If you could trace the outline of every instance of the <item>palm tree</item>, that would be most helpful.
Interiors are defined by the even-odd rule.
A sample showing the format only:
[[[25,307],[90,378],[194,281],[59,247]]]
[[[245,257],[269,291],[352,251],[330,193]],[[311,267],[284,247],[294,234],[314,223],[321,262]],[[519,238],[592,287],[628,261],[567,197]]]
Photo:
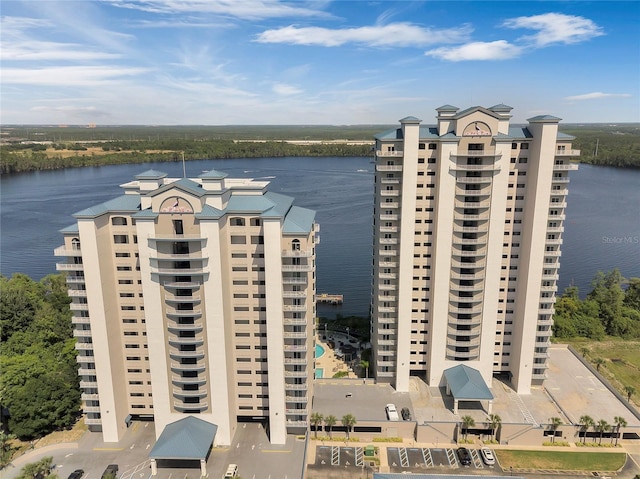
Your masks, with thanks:
[[[597,371],[599,372],[600,368],[605,362],[605,360],[601,358],[597,358],[593,361],[595,362]]]
[[[625,385],[624,389],[627,395],[627,401],[630,401],[631,399],[631,398],[636,391],[635,387],[630,385],[626,386]]]
[[[615,416],[614,418],[615,428],[615,444],[617,447],[621,428],[627,426],[627,422],[623,417],[619,416]],[[612,437],[612,441],[613,443],[613,439]]]
[[[588,430],[593,426],[595,425],[594,419],[587,415],[585,415],[580,417],[580,419],[579,423],[583,432],[583,443],[585,443]]]
[[[489,424],[491,429],[492,435],[491,433],[492,439],[495,439],[496,432],[497,428],[501,425],[501,418],[499,415],[491,414],[489,416]]]
[[[548,420],[550,421],[549,427],[553,433],[552,436],[551,442],[554,443],[555,441],[556,432],[559,426],[563,424],[563,422],[561,418],[557,417],[552,417]]]
[[[351,428],[357,423],[356,418],[351,414],[347,414],[343,416],[341,421],[342,425],[346,428],[346,436],[347,440],[349,440]]]
[[[311,424],[314,426],[315,438],[316,440],[317,438],[318,428],[322,423],[324,419],[323,415],[319,413],[316,412],[311,415],[310,420]]]
[[[462,417],[462,428],[464,432],[464,438],[466,441],[468,434],[468,429],[475,426],[475,422],[473,418],[472,417],[467,415]]]
[[[600,420],[599,420],[595,427],[597,432],[599,432],[599,444],[601,444],[603,435],[606,431],[610,430],[611,427],[606,420],[602,419]]]
[[[368,369],[370,364],[369,361],[363,360],[361,360],[360,363],[360,367],[364,369],[365,373],[365,379],[368,379]]]
[[[328,427],[329,437],[330,438],[332,438],[332,427],[337,423],[337,419],[334,415],[330,415],[325,418],[324,419],[325,426]]]

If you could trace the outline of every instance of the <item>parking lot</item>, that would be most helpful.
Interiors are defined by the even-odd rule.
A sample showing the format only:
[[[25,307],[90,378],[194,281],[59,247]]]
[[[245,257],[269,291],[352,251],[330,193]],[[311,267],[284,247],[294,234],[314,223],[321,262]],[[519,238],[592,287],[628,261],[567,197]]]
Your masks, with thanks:
[[[386,455],[386,460],[390,473],[415,473],[424,472],[427,468],[433,472],[445,472],[460,468],[477,470],[482,469],[494,470],[496,466],[488,466],[484,464],[481,458],[479,449],[468,448],[472,464],[468,466],[461,466],[455,448],[388,447],[381,450],[377,457],[382,460]],[[364,454],[365,448],[361,446],[354,446],[320,445],[316,447],[315,461],[311,470],[338,470],[346,472],[350,470],[361,469],[368,467],[375,468],[376,464]]]

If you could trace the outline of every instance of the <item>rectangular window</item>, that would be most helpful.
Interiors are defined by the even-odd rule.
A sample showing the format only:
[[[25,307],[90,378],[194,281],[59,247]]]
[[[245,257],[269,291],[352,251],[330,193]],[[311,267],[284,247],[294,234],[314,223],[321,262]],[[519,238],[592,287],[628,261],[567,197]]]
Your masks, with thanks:
[[[128,236],[126,235],[114,235],[114,243],[117,244],[128,244],[129,242]]]

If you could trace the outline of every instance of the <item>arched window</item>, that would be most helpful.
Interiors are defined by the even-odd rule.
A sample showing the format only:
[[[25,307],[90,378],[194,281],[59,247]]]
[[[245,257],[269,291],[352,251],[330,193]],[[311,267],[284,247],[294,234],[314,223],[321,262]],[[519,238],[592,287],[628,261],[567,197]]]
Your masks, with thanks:
[[[294,239],[293,241],[292,239],[291,246],[293,251],[300,251],[300,242],[298,239]]]
[[[71,240],[72,248],[72,249],[76,250],[80,250],[80,242],[79,238],[74,238]]]

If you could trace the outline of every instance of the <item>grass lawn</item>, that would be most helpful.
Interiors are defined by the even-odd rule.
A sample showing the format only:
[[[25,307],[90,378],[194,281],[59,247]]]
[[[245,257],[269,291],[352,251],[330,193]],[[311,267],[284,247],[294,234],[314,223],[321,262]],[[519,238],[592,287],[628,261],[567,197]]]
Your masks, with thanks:
[[[617,338],[608,338],[602,341],[580,340],[562,340],[557,342],[565,342],[572,345],[578,353],[583,354],[583,349],[587,348],[587,359],[595,366],[594,361],[597,357],[606,361],[600,368],[600,373],[607,378],[625,398],[624,386],[634,386],[636,393],[631,400],[636,404],[640,404],[640,341],[624,340]]]
[[[626,459],[626,453],[571,452],[555,451],[527,451],[505,450],[494,450],[503,469],[507,470],[511,467],[518,469],[530,468],[537,469],[576,470],[585,471],[615,471],[624,466]]]

